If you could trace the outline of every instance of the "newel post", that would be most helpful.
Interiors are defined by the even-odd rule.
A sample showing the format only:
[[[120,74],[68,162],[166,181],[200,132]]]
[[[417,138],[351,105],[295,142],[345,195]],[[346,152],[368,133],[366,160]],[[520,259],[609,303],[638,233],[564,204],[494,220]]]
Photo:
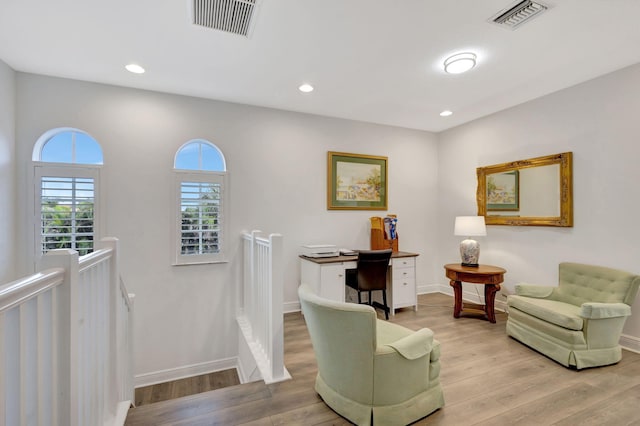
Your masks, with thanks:
[[[270,234],[269,238],[271,250],[269,252],[271,257],[269,260],[271,286],[269,298],[269,313],[270,311],[269,325],[272,342],[272,357],[271,361],[272,369],[272,377],[275,379],[281,378],[284,374],[284,361],[283,304],[284,261],[283,246],[283,238],[281,234]]]
[[[118,351],[118,335],[119,313],[118,304],[120,295],[119,280],[119,242],[118,238],[112,237],[107,237],[100,240],[98,249],[111,249],[111,255],[109,265],[109,295],[108,306],[109,330],[108,356],[109,370],[107,377],[108,384],[107,393],[107,402],[106,406],[109,411],[118,404],[117,391],[119,387],[119,382],[121,378]],[[115,411],[111,414],[115,415]]]
[[[58,249],[50,251],[39,260],[36,270],[44,270],[52,268],[63,268],[65,272],[63,283],[58,287],[55,296],[56,304],[54,308],[54,343],[55,347],[52,354],[54,367],[53,376],[56,391],[53,396],[54,419],[53,424],[75,426],[79,425],[79,397],[78,393],[79,367],[79,331],[84,319],[80,317],[78,306],[79,260],[78,251],[67,249]]]

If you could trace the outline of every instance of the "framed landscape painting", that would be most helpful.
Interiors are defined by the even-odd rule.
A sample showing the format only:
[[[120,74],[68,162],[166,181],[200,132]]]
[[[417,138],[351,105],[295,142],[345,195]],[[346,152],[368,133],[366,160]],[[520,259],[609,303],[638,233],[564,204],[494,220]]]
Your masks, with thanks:
[[[327,209],[332,210],[387,210],[387,157],[335,152],[328,152]]]
[[[486,205],[488,211],[519,211],[519,170],[492,174],[487,176],[487,184]]]

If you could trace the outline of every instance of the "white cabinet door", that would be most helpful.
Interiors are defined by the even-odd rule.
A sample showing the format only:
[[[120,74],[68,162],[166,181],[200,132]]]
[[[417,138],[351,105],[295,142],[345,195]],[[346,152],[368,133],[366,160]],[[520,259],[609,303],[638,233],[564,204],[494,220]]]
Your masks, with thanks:
[[[343,263],[337,264],[326,264],[322,265],[320,273],[320,283],[319,296],[332,300],[344,302],[345,296],[345,271]]]

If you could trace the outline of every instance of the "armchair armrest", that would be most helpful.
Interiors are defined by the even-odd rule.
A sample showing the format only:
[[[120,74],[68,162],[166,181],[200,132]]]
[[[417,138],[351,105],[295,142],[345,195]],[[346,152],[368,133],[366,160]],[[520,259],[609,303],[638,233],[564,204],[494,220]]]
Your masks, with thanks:
[[[429,329],[423,328],[392,343],[385,344],[392,348],[406,359],[413,360],[421,357],[430,353],[433,347],[433,341],[434,333]]]
[[[550,296],[556,287],[552,286],[534,285],[526,283],[520,283],[515,286],[516,295],[528,297],[539,298],[546,298]]]
[[[604,303],[588,302],[581,305],[581,309],[580,316],[589,319],[597,319],[621,317],[631,316],[631,310],[630,306],[623,303]]]

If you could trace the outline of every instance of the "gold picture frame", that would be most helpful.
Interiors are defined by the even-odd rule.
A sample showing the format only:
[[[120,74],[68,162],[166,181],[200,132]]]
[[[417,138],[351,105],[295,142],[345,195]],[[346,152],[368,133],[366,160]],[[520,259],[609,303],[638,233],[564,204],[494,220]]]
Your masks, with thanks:
[[[327,191],[327,210],[387,210],[388,190],[388,157],[338,152],[328,152]]]
[[[485,216],[485,224],[490,225],[573,227],[573,201],[572,152],[564,152],[556,154],[476,168],[478,185],[476,195],[479,216]],[[507,210],[500,211],[488,208],[492,205],[488,201],[488,179],[490,175],[502,174],[514,171],[519,171],[518,208],[517,215],[510,215]],[[551,197],[558,210],[557,214],[531,214],[523,206],[522,198],[543,198],[551,193]],[[526,179],[529,184],[524,184],[523,174],[527,171],[539,171],[545,169],[555,175],[553,181],[542,180],[543,188],[532,185],[532,178]],[[543,204],[536,200],[536,204]]]

